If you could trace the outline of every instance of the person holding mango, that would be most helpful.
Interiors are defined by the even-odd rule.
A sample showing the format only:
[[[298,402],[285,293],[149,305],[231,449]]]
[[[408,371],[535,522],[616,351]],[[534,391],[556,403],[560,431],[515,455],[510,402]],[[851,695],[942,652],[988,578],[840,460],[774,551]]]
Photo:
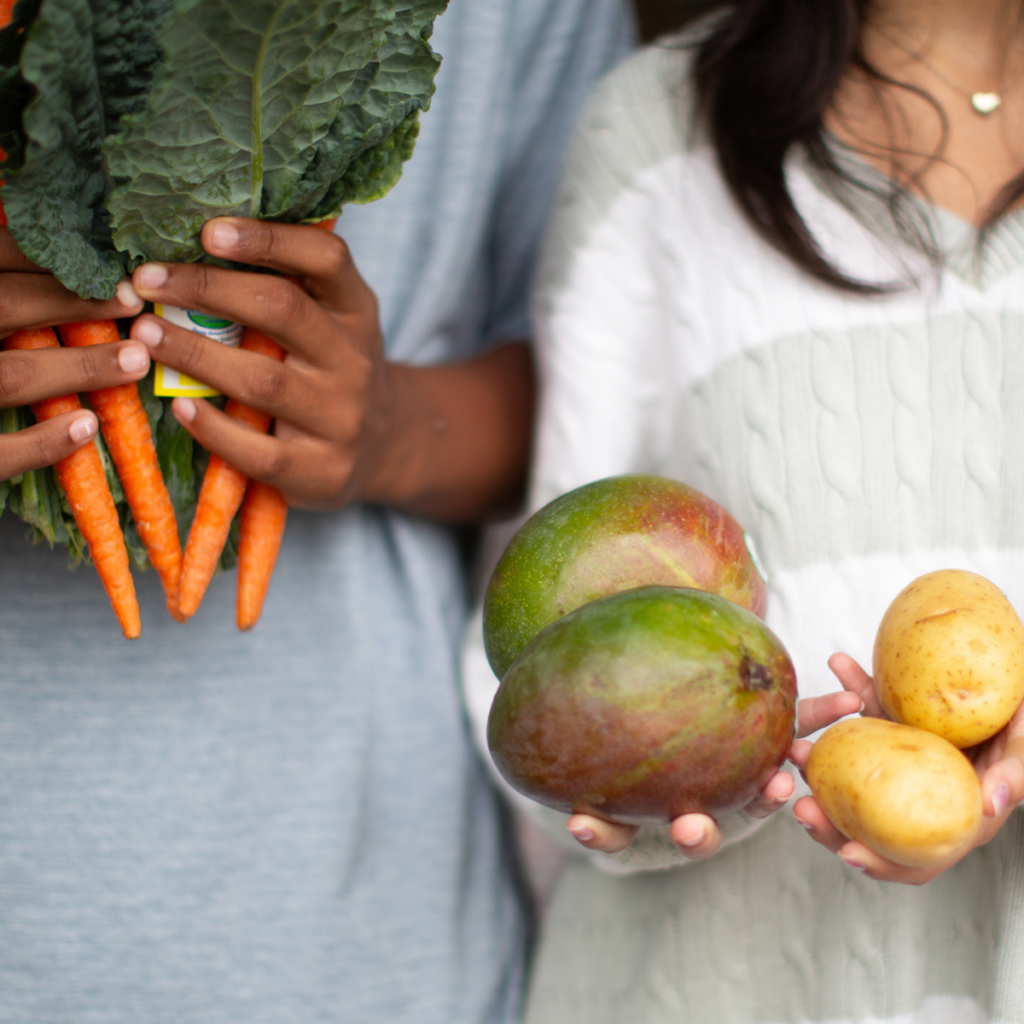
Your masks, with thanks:
[[[1024,11],[1012,0],[708,0],[689,9],[707,16],[633,57],[598,86],[569,153],[536,294],[542,399],[529,510],[592,481],[627,473],[656,474],[684,482],[728,509],[753,537],[768,573],[767,623],[794,658],[801,698],[824,699],[839,680],[863,715],[886,727],[870,669],[872,641],[889,603],[912,579],[951,568],[990,580],[1019,614],[1024,608],[1024,346],[1024,145]],[[568,860],[554,888],[532,980],[526,1024],[705,1024],[1024,1024],[1024,763],[1024,716],[1015,693],[993,735],[967,751],[965,787],[975,786],[977,817],[939,865],[901,864],[844,835],[799,778],[773,780],[756,807],[718,818],[686,814],[665,825],[625,826],[591,815],[528,812],[585,853]],[[810,735],[790,751],[800,769],[816,749]],[[831,723],[831,714],[802,722],[809,733]],[[917,777],[922,806],[934,782]],[[470,642],[465,665],[482,665]]]

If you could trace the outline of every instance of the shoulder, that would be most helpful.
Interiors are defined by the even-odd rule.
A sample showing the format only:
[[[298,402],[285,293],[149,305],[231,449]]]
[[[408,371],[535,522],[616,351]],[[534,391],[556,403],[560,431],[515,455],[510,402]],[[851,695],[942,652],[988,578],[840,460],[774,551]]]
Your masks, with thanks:
[[[650,252],[649,233],[666,230],[666,217],[679,229],[675,235],[689,235],[694,213],[729,201],[718,181],[717,163],[705,135],[696,122],[691,73],[695,52],[694,36],[681,34],[665,38],[636,52],[598,82],[583,110],[565,157],[563,175],[550,222],[537,279],[537,297],[540,309],[563,290],[572,267],[589,248],[614,249],[620,267],[629,248]]]
[[[694,52],[689,38],[674,35],[638,51],[601,80],[585,106],[566,163],[566,180],[586,189],[595,199],[606,198],[609,202],[651,168],[700,144],[694,121],[694,105],[690,78]]]

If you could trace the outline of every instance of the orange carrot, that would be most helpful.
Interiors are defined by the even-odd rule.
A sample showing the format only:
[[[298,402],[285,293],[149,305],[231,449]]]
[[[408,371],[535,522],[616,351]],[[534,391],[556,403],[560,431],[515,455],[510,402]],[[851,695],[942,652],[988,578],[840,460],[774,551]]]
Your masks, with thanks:
[[[173,505],[162,476],[149,423],[135,382],[89,392],[89,401],[99,420],[103,435],[120,480],[139,535],[153,566],[160,577],[169,611],[176,617],[182,555]],[[65,347],[79,347],[120,341],[116,323],[108,321],[74,323],[60,326],[58,330]]]
[[[140,615],[126,549],[114,501],[111,495],[100,455],[95,443],[90,442],[53,466],[59,482],[64,491],[76,523],[88,545],[90,554],[126,638],[136,639],[141,633]],[[9,350],[28,350],[60,346],[56,335],[51,328],[17,331],[4,340],[3,347]],[[39,422],[82,408],[76,394],[33,403],[31,409]]]
[[[259,620],[280,549],[288,513],[288,505],[281,492],[272,486],[255,480],[250,480],[241,509],[238,558],[237,625],[243,631],[253,628]]]
[[[249,478],[216,455],[211,455],[198,500],[184,555],[179,593],[178,612],[182,620],[191,617],[199,607],[214,572],[230,530],[231,523],[243,500]],[[231,398],[225,408],[226,414],[263,433],[268,430],[272,417]],[[246,328],[240,347],[245,350],[258,353],[280,361],[285,356],[285,350],[256,329]]]

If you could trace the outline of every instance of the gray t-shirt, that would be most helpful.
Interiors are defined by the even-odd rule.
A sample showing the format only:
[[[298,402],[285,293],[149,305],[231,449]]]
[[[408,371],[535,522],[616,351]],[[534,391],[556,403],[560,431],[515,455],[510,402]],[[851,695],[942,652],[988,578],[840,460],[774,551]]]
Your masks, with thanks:
[[[169,620],[155,575],[137,577],[144,626],[140,641],[123,642],[96,574],[88,566],[69,574],[64,554],[26,545],[24,525],[8,513],[0,519],[0,1017],[2,1024],[310,1024],[314,1022],[452,1024],[512,1020],[520,991],[524,926],[494,797],[468,745],[454,676],[465,601],[455,540],[444,527],[366,505],[328,514],[292,512],[266,609],[255,632],[241,636],[234,627],[234,573],[215,579],[196,618],[183,627]],[[445,59],[414,161],[385,203],[346,211],[339,226],[380,300],[389,350],[396,358],[426,363],[466,356],[492,340],[529,334],[524,300],[536,242],[559,170],[561,148],[589,85],[628,45],[629,22],[618,0],[454,0],[433,38]]]

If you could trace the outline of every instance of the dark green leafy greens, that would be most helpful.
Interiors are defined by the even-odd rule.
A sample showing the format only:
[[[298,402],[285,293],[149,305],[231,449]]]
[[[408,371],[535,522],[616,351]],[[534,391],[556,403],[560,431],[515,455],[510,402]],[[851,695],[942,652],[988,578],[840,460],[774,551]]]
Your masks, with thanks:
[[[18,66],[19,76],[7,83],[12,91],[19,90],[15,102],[29,95],[21,110],[21,139],[14,142],[12,156],[3,164],[3,200],[11,234],[27,257],[54,272],[66,286],[86,297],[111,298],[127,267],[127,256],[114,248],[106,201],[111,186],[102,155],[103,140],[117,129],[119,117],[142,108],[160,53],[156,35],[174,0],[46,0],[23,35]],[[0,107],[9,101],[5,92],[0,92]]]
[[[190,261],[205,258],[197,237],[203,224],[214,215],[241,215],[293,223],[337,217],[345,203],[378,199],[393,186],[413,149],[420,111],[428,108],[439,59],[427,42],[444,0],[47,0],[19,0],[19,27],[0,33],[0,127],[9,157],[0,169],[10,230],[22,250],[84,297],[112,298],[119,277],[143,259]]]
[[[17,0],[11,24],[0,31],[0,179],[9,230],[23,252],[83,297],[111,299],[122,276],[144,259],[183,261],[207,259],[197,240],[204,221],[219,215],[249,216],[289,223],[314,222],[339,215],[345,203],[379,199],[396,183],[416,141],[419,113],[428,108],[440,59],[428,45],[432,26],[448,0]],[[168,401],[152,395],[152,375],[139,386],[184,542],[208,457],[171,415]],[[30,524],[36,539],[67,546],[74,564],[87,555],[52,468],[0,483],[0,503]],[[143,568],[148,561],[100,441],[131,557]],[[34,421],[28,408],[0,414],[0,433],[20,429]],[[237,544],[237,522],[221,562],[231,566]]]

